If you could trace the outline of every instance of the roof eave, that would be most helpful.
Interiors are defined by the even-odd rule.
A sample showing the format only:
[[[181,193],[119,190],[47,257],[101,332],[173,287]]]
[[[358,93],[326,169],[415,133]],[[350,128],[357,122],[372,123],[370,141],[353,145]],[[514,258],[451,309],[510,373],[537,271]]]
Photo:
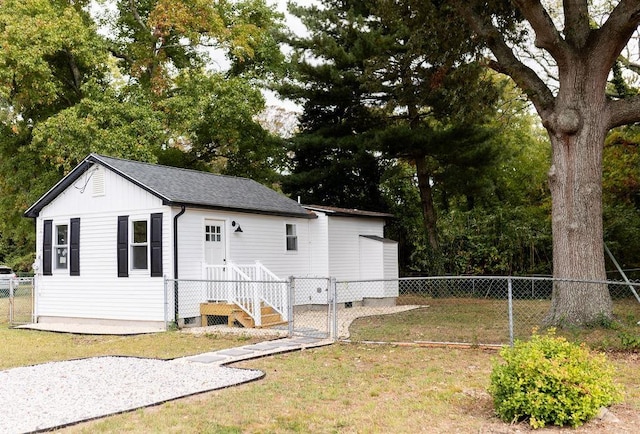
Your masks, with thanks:
[[[106,161],[101,158],[100,159],[100,155],[91,153],[86,159],[94,163],[99,164],[107,168],[120,176],[126,180],[141,188],[151,194],[157,197],[163,201],[163,203],[170,202],[171,199],[153,189],[129,175],[121,170],[110,164]]]
[[[359,213],[354,212],[352,213],[339,211],[339,210],[324,208],[318,206],[308,205],[302,205],[304,208],[314,212],[321,212],[334,217],[365,218],[393,219],[395,219],[395,215],[388,213],[362,211]]]
[[[30,207],[22,214],[26,217],[37,218],[41,210],[50,203],[63,191],[71,185],[83,174],[84,174],[93,163],[89,161],[90,155],[74,168],[70,173],[65,176]]]
[[[236,212],[248,214],[255,214],[285,217],[308,219],[316,219],[319,217],[314,213],[303,213],[305,214],[290,212],[265,210],[246,208],[237,208],[195,203],[172,201],[163,201],[164,205],[177,207],[184,206],[189,208],[219,210],[221,211]]]

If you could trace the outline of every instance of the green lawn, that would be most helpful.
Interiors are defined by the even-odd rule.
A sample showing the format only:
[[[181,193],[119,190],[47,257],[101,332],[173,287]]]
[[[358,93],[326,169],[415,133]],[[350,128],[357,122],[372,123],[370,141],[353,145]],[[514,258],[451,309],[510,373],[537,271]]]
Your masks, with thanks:
[[[400,297],[399,304],[423,305],[427,307],[390,315],[381,315],[360,318],[353,322],[350,328],[351,341],[408,342],[432,341],[437,342],[460,342],[474,344],[509,344],[509,329],[507,300],[484,298],[433,298],[413,295]],[[596,348],[621,349],[621,334],[628,333],[640,336],[640,327],[636,324],[640,319],[640,304],[635,299],[628,298],[614,301],[614,313],[617,321],[604,328],[573,329],[561,330],[559,334],[565,335],[568,339],[588,343]],[[539,329],[550,304],[550,300],[513,300],[514,332],[516,339],[528,339],[535,327]]]
[[[85,423],[64,429],[64,433],[113,433],[130,432],[179,433],[186,432],[209,433],[513,433],[529,431],[528,425],[511,426],[496,419],[493,414],[492,401],[486,390],[492,364],[498,353],[493,350],[409,347],[386,345],[336,344],[332,346],[279,355],[245,362],[235,366],[262,370],[267,374],[263,380],[228,389],[203,394],[124,414]],[[627,390],[625,402],[611,409],[621,421],[612,428],[630,431],[640,423],[640,392],[637,386],[638,358],[628,354],[612,356],[617,369],[617,379]],[[602,425],[595,422],[576,432],[603,433]],[[567,429],[561,430],[550,429],[543,432],[567,433]]]
[[[399,345],[342,344],[247,361],[235,366],[263,370],[267,376],[260,381],[178,400],[65,428],[60,432],[105,433],[139,432],[178,433],[186,432],[209,433],[437,433],[520,432],[528,430],[527,426],[505,424],[494,418],[491,399],[486,391],[492,364],[499,359],[496,350],[476,348],[439,348]],[[167,359],[252,343],[247,337],[212,335],[197,335],[175,331],[139,336],[86,336],[13,329],[0,323],[0,369],[46,362],[104,355],[126,355]],[[490,324],[501,312],[493,300],[463,303],[458,299],[431,299],[426,303],[430,307],[402,313],[358,320],[352,327],[353,336],[401,341],[442,340],[475,339],[469,329],[480,330],[488,336],[502,336],[503,326],[472,327],[477,322]],[[626,390],[625,401],[611,410],[622,421],[611,428],[594,421],[576,432],[580,433],[631,432],[640,425],[640,390],[637,379],[640,368],[640,352],[610,352],[609,356],[617,371],[616,379]],[[603,345],[609,340],[614,343],[622,328],[637,332],[631,325],[639,313],[636,304],[616,303],[616,313],[623,322],[614,328],[564,331],[574,340],[586,339]],[[544,313],[546,306],[541,302],[530,301],[517,307],[535,317]],[[441,327],[436,335],[429,334],[434,327]],[[567,430],[544,430],[563,433]]]
[[[37,364],[52,361],[67,360],[94,356],[111,355],[136,356],[168,359],[249,344],[265,339],[249,338],[242,336],[223,336],[216,334],[197,336],[189,333],[171,332],[131,336],[79,335],[19,329],[12,329],[5,323],[0,325],[0,369]]]
[[[108,433],[132,432],[269,433],[470,432],[513,432],[510,427],[494,418],[491,400],[486,391],[491,366],[498,356],[495,350],[438,348],[385,345],[336,344],[331,346],[247,361],[235,366],[264,370],[267,374],[263,380],[175,401],[66,428],[61,432]],[[243,338],[215,335],[196,335],[175,331],[139,336],[85,336],[12,329],[0,324],[0,369],[52,361],[110,354],[170,358],[246,344],[253,341]],[[635,353],[615,354],[610,355],[617,368],[617,379],[627,390],[625,402],[613,409],[624,425],[640,422],[640,390],[637,386],[637,373],[640,369],[640,357]]]

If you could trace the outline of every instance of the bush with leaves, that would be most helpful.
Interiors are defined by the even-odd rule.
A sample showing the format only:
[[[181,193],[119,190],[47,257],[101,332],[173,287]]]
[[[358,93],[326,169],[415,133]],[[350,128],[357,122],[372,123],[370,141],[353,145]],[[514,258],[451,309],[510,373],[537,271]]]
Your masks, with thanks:
[[[601,407],[621,401],[622,393],[612,378],[614,370],[603,354],[592,353],[584,344],[580,345],[568,342],[565,338],[556,336],[553,329],[543,335],[534,334],[529,342],[518,342],[512,347],[505,347],[500,354],[505,363],[494,364],[489,391],[493,398],[496,412],[504,421],[513,422],[527,420],[534,429],[550,424],[561,426],[569,425],[577,427],[595,416]]]

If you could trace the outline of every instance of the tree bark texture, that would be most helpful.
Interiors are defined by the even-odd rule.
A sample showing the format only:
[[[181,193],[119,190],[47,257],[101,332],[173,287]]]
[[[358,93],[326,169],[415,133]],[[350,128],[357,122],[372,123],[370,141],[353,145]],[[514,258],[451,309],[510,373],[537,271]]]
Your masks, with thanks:
[[[640,24],[640,0],[623,0],[612,2],[610,14],[600,27],[594,28],[590,15],[590,3],[586,0],[566,0],[562,2],[564,25],[560,31],[541,0],[512,0],[512,4],[533,29],[536,39],[523,42],[544,50],[553,57],[558,70],[559,90],[553,92],[535,70],[522,62],[508,37],[509,29],[501,26],[490,13],[479,13],[477,1],[451,0],[453,4],[481,39],[485,41],[495,57],[489,64],[499,72],[509,75],[526,94],[535,107],[550,137],[553,153],[549,181],[552,198],[552,221],[554,277],[587,281],[606,281],[602,216],[602,154],[605,136],[611,128],[640,121],[640,95],[617,100],[607,100],[605,91],[610,70]],[[612,303],[606,284],[559,281],[554,287],[551,308],[547,317],[547,324],[566,325],[583,325],[612,318]]]
[[[424,156],[419,156],[415,158],[416,172],[423,216],[424,228],[428,238],[429,244],[433,253],[439,253],[439,246],[437,230],[437,219],[433,199],[431,183],[431,175]]]
[[[589,280],[602,282],[606,280],[604,252],[602,209],[602,161],[603,145],[608,129],[605,113],[607,102],[603,91],[588,85],[600,81],[597,77],[591,77],[588,62],[576,62],[561,78],[561,89],[556,99],[556,109],[541,118],[549,134],[553,150],[551,167],[549,171],[549,183],[552,199],[553,262],[555,278]],[[547,323],[557,325],[585,325],[612,318],[612,304],[607,285],[599,283],[582,283],[558,281],[554,286],[551,308],[546,319]]]

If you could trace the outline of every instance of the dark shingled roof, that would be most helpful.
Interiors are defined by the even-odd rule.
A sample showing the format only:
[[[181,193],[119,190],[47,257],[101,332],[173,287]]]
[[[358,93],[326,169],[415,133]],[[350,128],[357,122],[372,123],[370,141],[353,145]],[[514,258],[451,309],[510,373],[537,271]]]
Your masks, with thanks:
[[[397,244],[397,241],[374,235],[360,235],[360,237],[369,239],[387,244]]]
[[[382,218],[391,218],[395,216],[393,214],[378,212],[361,210],[319,205],[302,205],[307,209],[311,211],[318,211],[323,212],[331,216],[350,217],[359,217]]]
[[[308,218],[315,218],[314,214],[308,211],[295,201],[251,179],[213,174],[213,173],[177,168],[108,157],[91,153],[87,158],[47,193],[26,211],[25,216],[36,217],[42,209],[94,164],[100,164],[161,199],[166,205],[229,210],[263,214]]]

